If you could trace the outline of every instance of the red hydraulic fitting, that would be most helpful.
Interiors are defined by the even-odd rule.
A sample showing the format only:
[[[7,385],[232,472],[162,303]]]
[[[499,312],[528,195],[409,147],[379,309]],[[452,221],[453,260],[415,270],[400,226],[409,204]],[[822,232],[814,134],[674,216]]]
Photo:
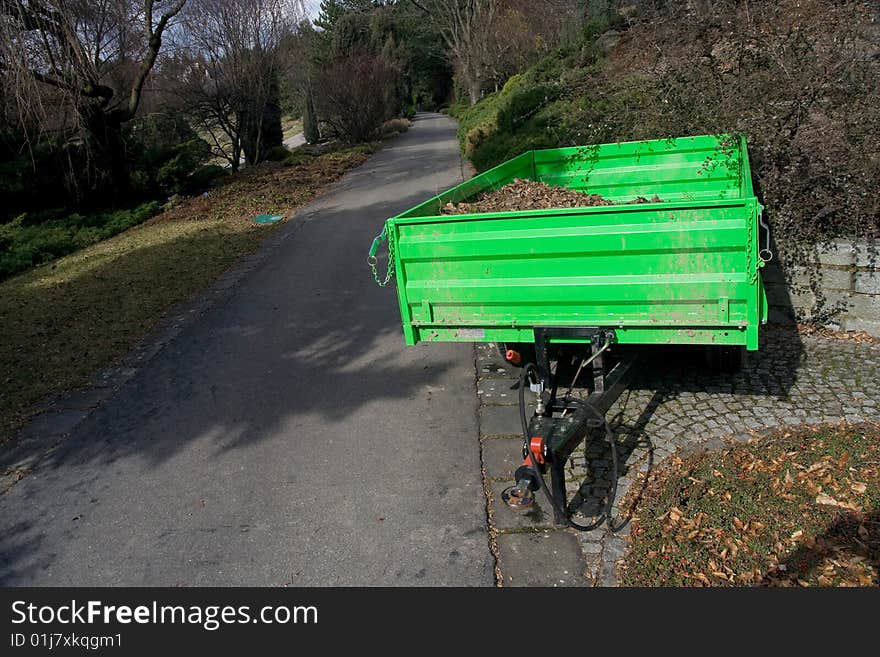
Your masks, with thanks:
[[[512,349],[507,349],[505,356],[506,360],[512,364],[518,366],[522,363],[522,358],[520,354],[516,351]]]
[[[544,448],[544,439],[540,437],[532,437],[529,445],[529,449],[534,456],[535,462],[540,465],[545,465]],[[531,460],[527,454],[524,463],[526,465],[531,465]]]

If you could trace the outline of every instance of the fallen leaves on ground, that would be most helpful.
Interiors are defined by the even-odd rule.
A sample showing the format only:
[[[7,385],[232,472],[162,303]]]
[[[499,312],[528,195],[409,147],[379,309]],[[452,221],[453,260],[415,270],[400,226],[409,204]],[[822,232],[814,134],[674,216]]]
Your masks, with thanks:
[[[633,525],[631,546],[624,563],[623,580],[627,585],[652,586],[880,586],[880,426],[871,425],[858,427],[825,427],[792,431],[722,451],[697,454],[667,465],[653,475]]]
[[[873,336],[865,331],[840,331],[816,325],[802,323],[797,325],[797,329],[800,334],[812,336],[817,336],[840,340],[847,340],[862,344],[876,344],[880,343],[880,337]]]

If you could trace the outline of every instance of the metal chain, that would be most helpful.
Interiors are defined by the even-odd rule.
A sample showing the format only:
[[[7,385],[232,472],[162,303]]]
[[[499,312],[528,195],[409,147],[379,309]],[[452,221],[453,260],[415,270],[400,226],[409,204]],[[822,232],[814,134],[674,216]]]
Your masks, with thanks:
[[[770,228],[763,218],[763,212],[761,211],[758,216],[759,226],[765,230],[765,248],[759,251],[759,257],[762,262],[766,264],[772,260],[774,255],[771,249],[771,241]]]
[[[751,274],[749,283],[753,286],[758,280],[759,270],[772,260],[773,254],[770,248],[770,230],[768,225],[763,219],[763,212],[759,209],[757,220],[759,225],[758,234],[758,241],[760,241],[760,228],[764,228],[766,244],[764,249],[760,249],[760,243],[758,246],[759,250],[757,256],[756,265]],[[747,258],[751,262],[752,249],[753,221],[748,221],[748,237]]]
[[[386,287],[394,276],[394,245],[393,240],[389,239],[383,230],[383,233],[375,239],[381,241],[383,240],[388,242],[388,258],[386,274],[384,280],[380,280],[377,268],[378,262],[376,256],[372,255],[368,256],[368,263],[372,271],[373,276],[377,284],[382,288]]]
[[[748,227],[747,232],[747,263],[751,264],[753,248],[752,240],[753,234],[753,225],[755,222],[750,218],[747,223]],[[758,275],[758,271],[761,265],[757,263],[750,273],[749,284],[754,285],[757,281]]]

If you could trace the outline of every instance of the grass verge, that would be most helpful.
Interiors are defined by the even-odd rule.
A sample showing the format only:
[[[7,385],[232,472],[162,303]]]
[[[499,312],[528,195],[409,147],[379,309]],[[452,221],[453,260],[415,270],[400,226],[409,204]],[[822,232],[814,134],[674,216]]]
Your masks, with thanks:
[[[84,385],[99,371],[112,364],[153,328],[166,310],[197,293],[243,256],[255,251],[272,228],[253,226],[252,217],[264,213],[288,213],[311,200],[325,185],[366,160],[372,149],[361,146],[317,156],[300,155],[294,162],[264,164],[246,170],[220,184],[207,195],[190,200],[112,238],[0,283],[0,444],[4,443],[35,413],[37,404],[47,396]]]
[[[877,586],[880,582],[880,425],[856,427],[826,427],[785,432],[766,439],[720,451],[670,459],[669,464],[653,476],[633,526],[631,546],[623,564],[622,581],[629,586]]]

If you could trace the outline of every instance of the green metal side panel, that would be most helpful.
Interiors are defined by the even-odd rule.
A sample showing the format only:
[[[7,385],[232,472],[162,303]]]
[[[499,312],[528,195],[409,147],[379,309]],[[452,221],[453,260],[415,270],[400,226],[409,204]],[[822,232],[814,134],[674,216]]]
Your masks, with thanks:
[[[744,141],[722,135],[528,152],[387,221],[388,235],[394,243],[398,293],[406,341],[532,341],[535,326],[599,326],[616,328],[620,343],[678,343],[744,345],[757,350],[759,325],[767,313],[758,268],[758,203],[752,192]],[[527,178],[589,191],[619,202],[658,195],[661,203],[467,215],[437,216],[442,204],[468,199],[483,191],[503,186],[516,178]]]

